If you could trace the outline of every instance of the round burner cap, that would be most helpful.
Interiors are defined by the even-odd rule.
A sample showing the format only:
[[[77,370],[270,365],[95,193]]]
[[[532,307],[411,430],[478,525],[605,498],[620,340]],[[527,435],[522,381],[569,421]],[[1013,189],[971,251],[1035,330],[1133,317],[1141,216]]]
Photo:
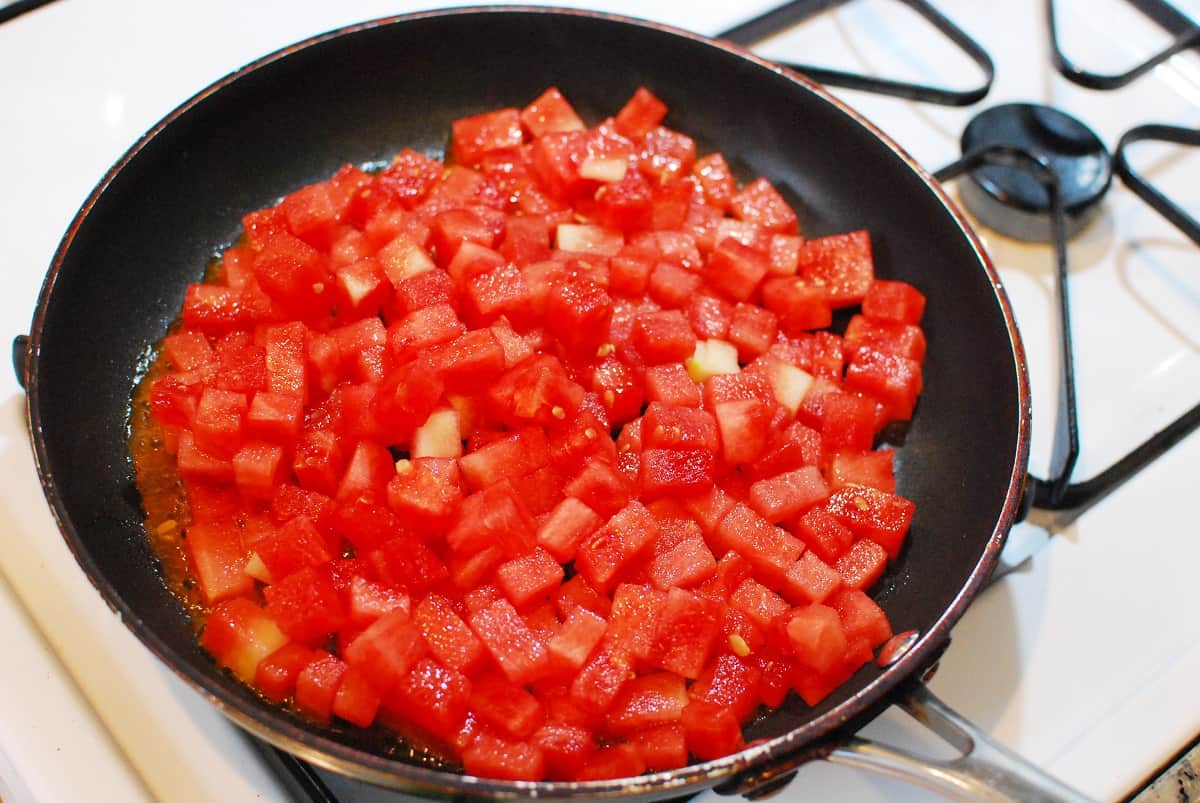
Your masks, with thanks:
[[[1063,193],[1067,236],[1075,234],[1093,217],[1112,180],[1111,158],[1103,143],[1093,131],[1075,118],[1055,109],[1037,104],[1013,103],[990,108],[977,115],[966,127],[961,142],[964,154],[982,146],[999,145],[1018,147],[1044,159],[1058,175]],[[964,204],[985,225],[1013,238],[1030,241],[1051,241],[1049,193],[1032,173],[1018,166],[984,165],[970,172],[960,187]]]

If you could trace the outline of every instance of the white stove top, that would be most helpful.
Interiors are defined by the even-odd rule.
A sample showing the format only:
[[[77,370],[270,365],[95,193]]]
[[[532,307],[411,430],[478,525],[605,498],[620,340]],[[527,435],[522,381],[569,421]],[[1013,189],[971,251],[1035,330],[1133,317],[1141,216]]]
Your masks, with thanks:
[[[1200,526],[1195,515],[1200,435],[1193,435],[1057,534],[1029,562],[981,595],[957,628],[932,688],[940,697],[1008,746],[1091,796],[1112,800],[1127,795],[1200,731],[1200,624],[1194,593],[1200,568]],[[24,426],[24,395],[7,369],[0,379],[0,629],[7,647],[0,701],[0,798],[10,803],[74,800],[285,801],[288,795],[238,730],[149,655],[106,607],[71,558],[42,499]],[[193,92],[267,51],[342,24],[425,8],[430,4],[373,0],[351,3],[215,0],[206,3],[60,0],[0,26],[0,234],[5,264],[0,276],[0,341],[27,331],[44,271],[63,231],[95,182],[144,130]],[[1082,447],[1076,477],[1089,478],[1200,400],[1200,251],[1116,182],[1100,217],[1070,246]],[[1123,90],[1100,94],[1060,79],[1048,62],[1041,0],[940,0],[937,7],[982,43],[997,63],[996,83],[986,100],[969,109],[950,109],[855,93],[840,93],[932,170],[958,157],[958,136],[971,116],[984,107],[1015,100],[1054,104],[1085,120],[1111,148],[1124,130],[1147,121],[1200,125],[1200,57],[1179,56]],[[898,3],[857,0],[759,48],[767,55],[938,83],[948,68],[956,89],[977,84],[976,69]],[[1033,472],[1043,474],[1050,449],[1057,371],[1050,250],[982,233],[1013,300],[1028,350],[1034,397]],[[1118,0],[1059,0],[1063,46],[1073,58],[1100,71],[1119,71],[1161,46],[1163,35]],[[930,794],[851,770],[822,764],[805,767],[781,800],[935,801]],[[716,33],[772,6],[771,0],[726,4],[646,0],[635,7],[610,0],[585,4]],[[1133,152],[1137,167],[1193,210],[1200,210],[1200,154],[1148,144]],[[891,711],[867,728],[867,736],[946,751]],[[1045,540],[1045,529],[1025,523],[1014,530],[1011,554],[1020,556]],[[1200,0],[1176,1],[1200,18]]]

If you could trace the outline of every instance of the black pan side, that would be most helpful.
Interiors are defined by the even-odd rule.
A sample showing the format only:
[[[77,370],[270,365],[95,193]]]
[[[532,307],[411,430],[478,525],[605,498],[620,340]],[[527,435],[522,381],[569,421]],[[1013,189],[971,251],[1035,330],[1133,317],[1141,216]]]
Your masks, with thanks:
[[[142,139],[105,178],[74,221],[54,258],[34,318],[28,372],[30,421],[42,483],[67,541],[92,582],[149,648],[232,717],[261,736],[327,766],[385,784],[431,793],[478,793],[605,797],[634,793],[654,798],[710,785],[753,762],[796,749],[880,702],[886,692],[933,657],[989,572],[1014,517],[1028,454],[1029,400],[1024,360],[1009,305],[979,244],[943,195],[895,146],[811,84],[732,48],[669,29],[593,14],[526,9],[475,9],[386,20],[318,37],[255,63],[190,100]],[[129,396],[150,346],[162,336],[180,304],[186,283],[200,279],[206,261],[238,234],[240,216],[304,184],[325,178],[344,162],[379,162],[405,146],[440,155],[453,118],[503,105],[523,105],[553,83],[592,121],[614,112],[638,85],[646,84],[672,108],[667,123],[696,137],[702,150],[721,149],[742,175],[765,175],[797,205],[806,235],[866,227],[871,231],[880,275],[911,281],[928,295],[926,389],[897,460],[899,491],[919,504],[908,546],[874,593],[898,631],[914,628],[924,634],[916,647],[886,672],[872,664],[813,711],[793,701],[754,729],[769,741],[734,757],[644,779],[644,783],[524,784],[480,781],[408,765],[359,735],[314,726],[262,702],[220,671],[196,644],[186,614],[164,586],[145,538],[125,442]]]

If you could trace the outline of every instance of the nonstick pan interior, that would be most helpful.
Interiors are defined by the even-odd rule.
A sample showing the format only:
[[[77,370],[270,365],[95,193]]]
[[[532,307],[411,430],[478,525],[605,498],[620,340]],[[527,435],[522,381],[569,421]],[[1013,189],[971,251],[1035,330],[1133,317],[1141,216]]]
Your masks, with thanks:
[[[186,612],[164,586],[146,540],[125,441],[129,399],[140,370],[181,304],[185,285],[201,278],[206,262],[239,234],[240,217],[307,183],[327,178],[341,163],[378,163],[406,146],[440,157],[453,119],[488,109],[526,103],[552,84],[558,86],[590,123],[614,113],[639,84],[648,86],[671,107],[666,123],[696,138],[701,152],[720,149],[742,176],[765,175],[796,205],[806,236],[867,227],[872,233],[879,275],[911,281],[927,295],[925,391],[897,459],[898,491],[918,503],[909,545],[874,593],[898,632],[912,628],[924,634],[915,648],[887,671],[872,664],[814,710],[794,701],[752,728],[752,736],[788,738],[755,750],[777,752],[810,741],[877,703],[888,689],[932,658],[988,571],[1014,515],[1027,453],[1029,392],[1011,314],[977,242],[937,190],[898,152],[832,100],[789,74],[695,37],[597,15],[526,10],[485,10],[424,15],[371,24],[313,40],[269,57],[192,99],[150,133],[117,165],[83,208],[56,254],[34,321],[28,374],[30,417],[42,480],[67,540],[97,588],[147,646],[239,721],[273,741],[372,781],[448,791],[461,788],[462,778],[413,767],[374,737],[315,726],[266,704],[217,668],[196,643]],[[674,773],[670,785],[651,782],[652,796],[727,774],[743,757]],[[473,791],[515,791],[517,785],[483,783]],[[621,791],[611,784],[592,787],[589,796]]]

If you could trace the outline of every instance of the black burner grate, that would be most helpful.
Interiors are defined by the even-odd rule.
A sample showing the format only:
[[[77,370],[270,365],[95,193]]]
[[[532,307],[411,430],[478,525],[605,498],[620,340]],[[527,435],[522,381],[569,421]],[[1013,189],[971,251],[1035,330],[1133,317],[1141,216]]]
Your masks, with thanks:
[[[1120,73],[1103,74],[1085,69],[1067,57],[1060,46],[1055,0],[1045,0],[1046,19],[1050,36],[1051,58],[1054,65],[1064,77],[1084,87],[1099,90],[1112,90],[1124,87],[1171,57],[1190,48],[1200,46],[1200,27],[1165,0],[1124,0],[1173,36],[1172,41],[1164,48],[1143,61]]]
[[[1040,156],[1018,148],[993,145],[972,151],[934,174],[939,181],[950,181],[983,165],[996,165],[1023,170],[1044,186],[1051,200],[1051,229],[1054,252],[1061,350],[1059,407],[1049,478],[1043,479],[1029,475],[1023,506],[1068,513],[1067,519],[1076,516],[1115,489],[1200,426],[1200,404],[1193,407],[1110,466],[1088,480],[1077,483],[1070,482],[1079,452],[1079,438],[1069,297],[1069,266],[1066,244],[1066,223],[1057,173]],[[1200,229],[1195,220],[1132,170],[1124,153],[1125,146],[1139,140],[1157,139],[1191,145],[1200,145],[1200,130],[1150,125],[1133,129],[1122,138],[1114,162],[1114,170],[1128,186],[1200,246]]]
[[[980,86],[967,90],[956,90],[836,70],[820,66],[786,62],[779,63],[805,74],[823,84],[924,102],[950,106],[967,106],[982,100],[991,89],[995,72],[991,57],[980,45],[925,0],[895,0],[920,15],[971,59],[983,73],[984,81]],[[846,4],[850,0],[794,0],[717,35],[722,39],[748,47],[801,22],[824,10]]]
[[[1031,478],[1032,504],[1045,509],[1063,511],[1077,515],[1105,496],[1200,426],[1200,404],[1197,404],[1113,464],[1087,481],[1062,485]],[[1157,124],[1148,124],[1133,128],[1121,137],[1113,158],[1113,170],[1127,187],[1196,244],[1200,246],[1200,227],[1194,217],[1175,203],[1132,168],[1127,157],[1127,147],[1139,141],[1164,141],[1186,146],[1200,146],[1200,130]]]

